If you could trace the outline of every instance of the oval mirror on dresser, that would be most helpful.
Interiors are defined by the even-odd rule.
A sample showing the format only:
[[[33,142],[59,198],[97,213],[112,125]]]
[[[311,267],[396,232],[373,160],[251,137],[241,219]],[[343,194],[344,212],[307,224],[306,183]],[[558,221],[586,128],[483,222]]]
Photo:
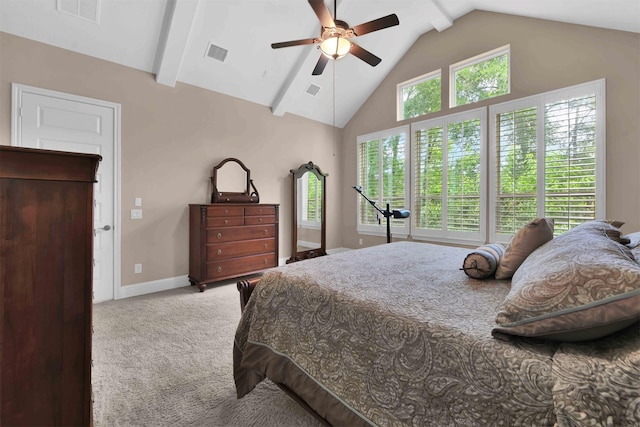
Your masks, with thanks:
[[[328,174],[322,173],[319,167],[312,162],[308,162],[297,169],[291,169],[292,189],[292,246],[291,257],[286,261],[289,263],[326,255],[326,178]]]

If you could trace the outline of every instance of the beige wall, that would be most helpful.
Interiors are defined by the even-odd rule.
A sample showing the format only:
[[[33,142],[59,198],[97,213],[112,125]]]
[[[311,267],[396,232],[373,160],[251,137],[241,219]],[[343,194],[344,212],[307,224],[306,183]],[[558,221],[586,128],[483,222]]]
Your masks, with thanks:
[[[434,30],[421,36],[395,68],[386,78],[344,129],[342,160],[344,181],[356,183],[357,136],[433,117],[487,105],[487,101],[465,107],[448,109],[448,73],[449,65],[505,45],[511,44],[511,94],[498,98],[492,102],[501,102],[602,78],[606,78],[607,200],[607,216],[625,221],[623,232],[640,231],[640,109],[640,34],[594,28],[485,12],[475,11],[455,21],[452,27],[441,33]],[[396,122],[396,84],[440,68],[442,69],[443,109],[440,113],[400,122]],[[384,238],[358,235],[356,231],[356,193],[342,190],[344,211],[342,215],[343,247],[358,247],[358,238],[362,238],[365,246],[384,242]]]
[[[188,271],[187,203],[207,203],[210,194],[209,179],[212,166],[227,157],[238,157],[250,168],[263,203],[281,203],[280,232],[280,258],[289,257],[291,216],[289,170],[311,160],[327,173],[328,218],[328,247],[358,247],[358,238],[363,238],[365,246],[384,242],[384,238],[356,234],[356,193],[349,188],[356,183],[356,137],[360,135],[409,123],[396,121],[395,89],[397,83],[439,68],[443,69],[443,93],[448,91],[447,69],[450,64],[507,44],[511,44],[512,72],[512,93],[499,99],[504,101],[601,78],[607,79],[607,217],[626,221],[623,231],[640,230],[640,45],[640,35],[635,34],[476,11],[457,20],[452,27],[441,33],[431,31],[420,38],[340,134],[343,143],[334,144],[332,128],[297,116],[273,117],[269,108],[183,84],[171,88],[157,84],[151,74],[2,33],[0,37],[0,144],[10,144],[10,86],[13,82],[115,102],[122,105],[122,284],[126,285],[186,275]],[[135,197],[143,197],[144,220],[130,221],[129,214]],[[133,263],[143,263],[143,274],[133,275]],[[441,115],[466,108],[448,110],[446,101]]]
[[[122,284],[126,285],[186,275],[188,271],[188,225],[187,204],[192,203],[208,203],[211,191],[209,178],[213,166],[228,156],[238,158],[249,168],[263,203],[280,203],[280,258],[289,258],[291,250],[291,188],[289,171],[312,160],[328,175],[327,182],[328,212],[327,244],[329,248],[341,247],[339,202],[340,162],[334,151],[333,128],[304,118],[288,115],[277,117],[266,107],[181,83],[173,88],[155,83],[154,75],[0,32],[0,144],[10,145],[10,114],[12,82],[109,101],[121,104],[121,142]],[[143,220],[131,220],[129,212],[137,196],[143,199]],[[133,274],[134,263],[143,263],[143,274]]]

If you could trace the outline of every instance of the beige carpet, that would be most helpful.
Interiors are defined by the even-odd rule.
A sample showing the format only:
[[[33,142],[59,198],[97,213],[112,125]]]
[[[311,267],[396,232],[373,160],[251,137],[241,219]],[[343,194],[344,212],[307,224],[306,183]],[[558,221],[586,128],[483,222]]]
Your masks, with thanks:
[[[131,426],[320,426],[318,422],[272,383],[264,382],[241,400],[236,399],[232,370],[232,348],[235,329],[240,317],[239,297],[234,283],[208,288],[203,294],[191,286],[143,296],[94,305],[93,368],[94,418],[96,427]]]

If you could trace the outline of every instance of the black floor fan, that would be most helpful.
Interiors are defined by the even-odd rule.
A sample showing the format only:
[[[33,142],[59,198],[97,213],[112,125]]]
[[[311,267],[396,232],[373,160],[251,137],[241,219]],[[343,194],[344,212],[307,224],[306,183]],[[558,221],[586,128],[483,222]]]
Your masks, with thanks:
[[[395,219],[405,219],[410,217],[410,211],[406,209],[390,210],[390,205],[388,202],[386,205],[386,210],[380,209],[376,204],[376,202],[368,198],[363,192],[363,188],[360,186],[354,186],[353,188],[369,202],[380,214],[386,218],[387,243],[391,243],[391,237],[390,218],[392,217]],[[380,217],[378,217],[378,221],[380,224]]]

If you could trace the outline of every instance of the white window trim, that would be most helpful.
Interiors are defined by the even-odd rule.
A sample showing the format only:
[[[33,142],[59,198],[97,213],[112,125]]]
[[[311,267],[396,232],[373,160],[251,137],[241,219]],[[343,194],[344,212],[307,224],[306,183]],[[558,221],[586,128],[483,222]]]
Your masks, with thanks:
[[[450,108],[454,108],[458,106],[456,102],[456,90],[455,73],[461,69],[482,62],[507,54],[508,67],[507,71],[509,84],[509,90],[506,94],[511,93],[511,78],[510,74],[511,68],[510,44],[506,45],[461,61],[449,66],[449,104]],[[463,104],[467,106],[471,104]]]
[[[487,208],[487,187],[486,183],[487,169],[487,145],[486,136],[487,116],[486,107],[476,109],[418,122],[411,124],[411,157],[416,145],[415,134],[418,130],[435,126],[442,126],[444,133],[442,141],[446,141],[446,131],[449,124],[472,119],[480,119],[480,210],[481,214],[479,231],[474,233],[468,232],[457,232],[442,230],[430,230],[418,228],[415,222],[417,218],[412,214],[410,233],[412,237],[418,240],[436,240],[440,242],[471,245],[484,243],[486,238]],[[414,189],[416,179],[415,175],[416,169],[412,161],[410,165],[411,172],[410,193],[412,210],[415,210],[416,202],[416,197]],[[447,178],[446,169],[443,173],[443,181]],[[446,156],[446,146],[444,152]]]
[[[403,89],[407,87],[414,86],[426,81],[439,77],[441,78],[441,69],[439,69],[403,82],[397,84],[396,97],[397,117],[397,121],[408,120],[414,117],[404,118],[404,110]]]
[[[596,96],[596,218],[606,219],[606,114],[605,108],[606,102],[605,78],[584,83],[515,100],[489,106],[490,129],[489,144],[489,164],[490,178],[489,205],[491,209],[489,216],[489,242],[508,242],[512,235],[498,234],[496,230],[496,219],[495,207],[497,200],[497,187],[493,184],[497,181],[496,146],[496,116],[505,112],[531,107],[537,107],[537,163],[542,166],[538,168],[538,182],[544,182],[544,106],[548,103],[574,96],[581,96],[592,90]],[[537,198],[543,202],[538,204],[538,217],[544,216],[544,185],[538,185]]]
[[[410,169],[411,162],[410,137],[409,133],[410,129],[409,125],[403,126],[362,135],[357,137],[357,165],[356,163],[357,178],[359,181],[361,160],[360,143],[377,139],[378,140],[403,134],[405,135],[405,175],[404,179],[405,191],[405,206],[410,206],[410,188],[409,188],[411,176]],[[375,209],[361,195],[356,193],[356,214],[357,234],[380,236],[386,236],[386,219],[380,215],[381,220],[379,225],[360,224],[360,208]],[[408,219],[403,221],[403,226],[400,227],[391,225],[391,234],[397,237],[406,238],[410,233],[410,222]],[[380,180],[378,194],[383,194],[382,184],[383,180]],[[387,206],[380,206],[376,204],[381,210],[385,210]],[[367,192],[367,188],[363,188],[363,193],[368,196]],[[382,164],[381,158],[379,164]],[[379,155],[382,156],[381,150]]]
[[[529,107],[536,107],[538,112],[544,112],[544,106],[549,103],[575,96],[583,96],[588,90],[596,94],[596,218],[606,219],[606,82],[604,78],[540,94],[427,120],[416,122],[412,124],[358,136],[357,141],[357,163],[356,167],[359,179],[360,169],[360,143],[376,139],[380,139],[405,133],[405,163],[405,206],[412,211],[416,200],[413,186],[415,182],[415,168],[413,162],[413,151],[415,147],[415,131],[441,123],[445,130],[448,123],[477,118],[474,114],[480,114],[481,126],[484,130],[481,134],[481,143],[480,152],[481,212],[480,231],[471,239],[468,233],[424,233],[414,225],[414,213],[405,223],[405,227],[391,227],[392,234],[396,237],[405,238],[409,236],[416,240],[425,240],[444,243],[470,245],[491,242],[508,242],[512,235],[503,234],[497,235],[495,223],[496,219],[495,206],[497,199],[497,188],[495,184],[497,177],[496,166],[496,116],[501,113]],[[537,114],[537,122],[538,144],[537,152],[538,158],[538,182],[544,182],[544,114]],[[383,217],[380,225],[373,226],[359,224],[359,203],[369,203],[356,193],[357,211],[357,234],[380,236],[386,235],[386,223]],[[538,198],[544,201],[544,186],[538,186]],[[544,216],[544,203],[538,204],[538,216]],[[387,206],[378,206],[383,210]],[[487,132],[490,138],[487,142]]]

